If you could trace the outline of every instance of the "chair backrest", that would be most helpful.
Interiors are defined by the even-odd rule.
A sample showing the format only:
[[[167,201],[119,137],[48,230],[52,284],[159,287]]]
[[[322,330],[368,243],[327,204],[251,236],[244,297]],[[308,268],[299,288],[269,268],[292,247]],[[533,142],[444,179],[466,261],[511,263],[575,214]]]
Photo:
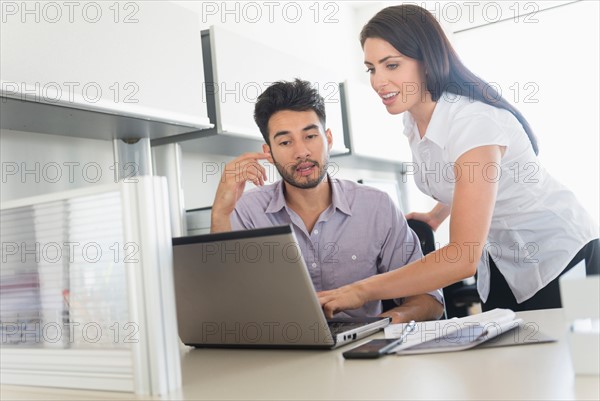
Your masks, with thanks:
[[[435,250],[435,246],[433,229],[426,223],[422,221],[412,219],[408,219],[407,222],[409,226],[416,234],[419,239],[422,252],[425,255]]]

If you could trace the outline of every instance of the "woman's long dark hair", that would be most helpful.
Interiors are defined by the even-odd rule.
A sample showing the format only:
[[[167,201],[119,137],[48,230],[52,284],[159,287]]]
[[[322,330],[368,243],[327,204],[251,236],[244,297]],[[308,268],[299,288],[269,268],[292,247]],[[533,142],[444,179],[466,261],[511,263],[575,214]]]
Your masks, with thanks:
[[[440,25],[431,13],[425,9],[415,5],[406,4],[386,8],[377,13],[363,28],[360,35],[360,42],[363,47],[367,38],[379,38],[385,40],[401,53],[406,56],[420,61],[425,69],[427,90],[431,95],[433,101],[437,101],[444,91],[462,96],[467,96],[472,100],[477,100],[495,107],[505,109],[512,113],[522,125],[529,138],[536,156],[539,150],[536,137],[524,116],[498,93],[496,89],[473,73],[463,65],[443,31]]]

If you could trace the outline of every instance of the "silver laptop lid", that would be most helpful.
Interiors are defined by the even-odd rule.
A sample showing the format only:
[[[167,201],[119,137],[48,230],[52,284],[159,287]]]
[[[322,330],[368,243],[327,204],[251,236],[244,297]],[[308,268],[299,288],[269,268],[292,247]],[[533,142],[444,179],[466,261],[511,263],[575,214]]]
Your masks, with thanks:
[[[269,228],[177,238],[173,238],[174,271],[178,327],[181,340],[187,345],[204,346],[318,347],[331,348],[334,342],[317,298],[293,231],[289,225]]]

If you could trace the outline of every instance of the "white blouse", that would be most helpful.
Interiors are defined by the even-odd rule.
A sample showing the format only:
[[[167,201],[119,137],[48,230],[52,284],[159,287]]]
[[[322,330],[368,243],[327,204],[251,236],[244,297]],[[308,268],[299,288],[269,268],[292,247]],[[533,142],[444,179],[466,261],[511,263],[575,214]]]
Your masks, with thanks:
[[[474,148],[487,145],[505,146],[506,150],[499,166],[494,165],[484,166],[485,179],[498,181],[498,193],[487,241],[478,269],[478,291],[482,300],[486,302],[490,289],[490,271],[488,255],[492,258],[509,285],[518,303],[528,299],[559,275],[580,249],[592,239],[598,238],[598,228],[591,217],[578,202],[573,193],[548,174],[538,161],[527,135],[520,123],[509,111],[453,94],[444,92],[438,101],[425,134],[421,140],[415,121],[408,111],[404,117],[404,133],[408,138],[413,155],[413,167],[408,171],[413,171],[416,184],[422,192],[445,204],[452,205],[455,181],[454,164],[461,155]],[[465,178],[475,173],[470,168],[458,171]]]

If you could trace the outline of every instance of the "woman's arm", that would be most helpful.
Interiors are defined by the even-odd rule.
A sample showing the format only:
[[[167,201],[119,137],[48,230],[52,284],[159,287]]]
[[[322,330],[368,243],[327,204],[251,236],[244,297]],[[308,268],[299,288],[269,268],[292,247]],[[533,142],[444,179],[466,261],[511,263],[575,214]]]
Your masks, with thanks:
[[[496,174],[490,174],[495,165],[499,169],[503,148],[496,145],[477,147],[460,156],[454,167],[456,177],[450,223],[450,243],[442,248],[427,255],[422,259],[390,272],[374,276],[335,290],[320,292],[318,298],[328,318],[342,310],[359,308],[366,302],[374,300],[405,297],[429,292],[474,275],[486,242],[496,199],[498,184]]]
[[[421,221],[427,223],[435,232],[443,222],[450,214],[451,208],[449,205],[439,202],[438,202],[434,208],[429,212],[426,213],[412,212],[406,215],[406,220],[413,219]]]

